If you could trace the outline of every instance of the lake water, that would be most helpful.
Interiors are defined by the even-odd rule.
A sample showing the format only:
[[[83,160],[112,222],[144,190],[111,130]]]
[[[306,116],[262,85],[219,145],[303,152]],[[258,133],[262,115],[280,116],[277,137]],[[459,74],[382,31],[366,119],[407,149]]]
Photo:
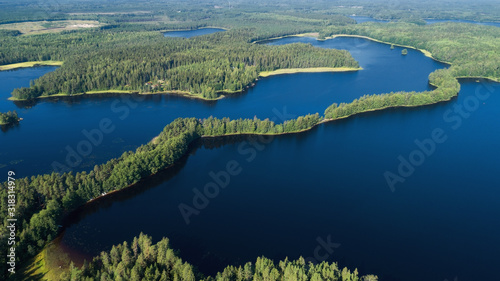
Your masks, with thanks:
[[[183,158],[176,166],[146,180],[134,188],[97,200],[69,218],[59,245],[76,257],[91,256],[144,232],[157,240],[165,236],[170,238],[173,247],[180,250],[181,257],[197,266],[205,273],[213,273],[228,264],[241,264],[262,255],[275,259],[309,257],[319,260],[338,261],[340,265],[379,275],[380,280],[485,280],[496,280],[495,266],[500,262],[500,225],[496,222],[500,212],[500,180],[496,177],[499,167],[500,152],[497,148],[500,138],[498,107],[500,103],[500,84],[464,79],[459,97],[449,102],[420,108],[384,110],[322,125],[306,133],[262,139],[227,138],[196,143],[188,157]],[[143,101],[122,120],[110,107],[114,101],[122,102],[121,97],[96,97],[55,102],[43,101],[31,108],[20,110],[25,120],[17,127],[2,134],[2,162],[17,139],[27,138],[32,146],[55,152],[81,139],[81,129],[93,129],[103,117],[112,119],[116,128],[85,161],[102,162],[151,139],[166,124],[178,116],[217,116],[289,119],[301,114],[321,112],[333,102],[348,102],[362,95],[401,90],[427,90],[427,74],[444,65],[427,58],[417,51],[409,50],[408,56],[402,56],[399,48],[391,51],[388,45],[355,38],[339,38],[322,42],[309,38],[285,38],[271,44],[306,42],[322,47],[348,49],[365,70],[351,73],[322,73],[283,75],[262,79],[248,92],[214,102],[204,102],[172,96],[152,96]],[[215,181],[210,175],[226,170],[227,163],[237,163],[241,169],[218,194],[186,222],[179,209],[180,203],[193,207],[194,189],[203,191],[204,185]],[[402,158],[413,162],[419,148],[415,142],[427,140],[436,129],[446,137],[445,142],[426,147],[428,151],[403,183],[397,183],[393,193],[383,175],[388,171],[396,174]],[[39,172],[30,164],[35,161],[42,168],[52,161],[64,158],[64,153],[49,154],[46,160],[43,153],[33,149],[27,160],[12,166],[20,173]],[[321,257],[313,254],[325,241],[330,241],[330,252],[320,250]],[[462,116],[453,112],[459,108],[467,110]],[[37,128],[45,134],[37,135],[31,132]],[[82,165],[74,169],[89,169]]]
[[[178,37],[189,38],[202,35],[205,35],[217,32],[221,32],[225,31],[224,29],[214,28],[201,28],[203,29],[191,30],[171,31],[164,33],[165,38],[166,37]]]

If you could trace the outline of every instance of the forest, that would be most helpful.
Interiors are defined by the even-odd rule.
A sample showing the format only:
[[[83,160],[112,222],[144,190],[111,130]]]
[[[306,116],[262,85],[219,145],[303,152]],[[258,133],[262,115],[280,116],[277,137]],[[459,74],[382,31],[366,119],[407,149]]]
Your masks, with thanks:
[[[259,72],[287,68],[330,67],[338,67],[359,68],[358,64],[347,51],[316,48],[305,44],[294,44],[282,46],[271,46],[241,42],[241,38],[246,38],[251,34],[244,30],[234,30],[197,39],[167,39],[163,42],[137,47],[119,47],[109,50],[80,55],[67,59],[62,67],[35,80],[30,88],[15,89],[12,94],[16,99],[27,99],[64,93],[69,95],[99,90],[128,90],[141,92],[165,92],[177,90],[199,95],[208,99],[217,98],[219,92],[239,92],[258,78]]]
[[[156,244],[152,244],[152,238],[141,233],[139,237],[135,237],[129,246],[127,242],[113,247],[109,252],[103,252],[92,261],[79,268],[71,264],[69,272],[65,272],[61,277],[62,281],[81,280],[128,280],[133,281],[146,280],[154,281],[181,280],[192,281],[197,280],[212,281],[233,280],[237,281],[264,280],[276,280],[317,281],[321,280],[338,281],[378,281],[377,277],[373,275],[359,276],[357,269],[351,272],[348,268],[340,269],[336,263],[323,262],[318,264],[308,263],[302,258],[292,261],[286,259],[277,263],[264,257],[258,257],[255,263],[250,262],[239,266],[229,266],[213,277],[206,277],[197,271],[188,263],[177,257],[175,251],[170,248],[168,239],[164,238]]]
[[[0,125],[5,125],[18,122],[20,120],[16,111],[10,111],[5,113],[0,112]]]

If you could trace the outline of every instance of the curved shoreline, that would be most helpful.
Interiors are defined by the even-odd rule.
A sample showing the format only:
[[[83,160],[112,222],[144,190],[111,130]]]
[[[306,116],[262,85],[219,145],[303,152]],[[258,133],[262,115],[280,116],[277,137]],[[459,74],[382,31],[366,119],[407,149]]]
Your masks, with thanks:
[[[255,41],[251,43],[258,43],[268,41],[278,40],[280,39],[294,37],[309,37],[314,38],[318,41],[324,41],[337,38],[338,37],[347,37],[360,38],[383,44],[392,45],[400,47],[407,48],[420,51],[426,56],[438,62],[446,64],[450,66],[454,65],[450,62],[440,60],[434,57],[430,51],[407,45],[403,45],[395,43],[388,42],[380,40],[370,37],[361,35],[339,34],[334,35],[327,37],[323,39],[318,39],[317,35],[319,35],[318,33],[301,33],[303,34],[289,35],[283,36],[266,39]],[[500,83],[500,78],[489,77],[483,76],[456,76],[455,79],[485,79],[493,82]],[[317,36],[309,36],[311,35],[315,35]]]
[[[318,37],[320,33],[303,33],[301,34],[289,35],[260,40],[251,43],[257,43],[276,40],[285,38],[296,37],[307,37],[314,38],[318,41],[324,41],[337,38],[338,37],[349,37],[366,39],[372,41],[384,44],[390,45],[417,50],[423,53],[427,57],[439,62],[447,64],[451,66],[452,63],[444,61],[437,59],[433,56],[431,52],[424,49],[420,49],[412,46],[398,44],[396,43],[387,42],[366,36],[361,35],[339,34],[333,35],[320,40]]]
[[[259,77],[267,77],[277,75],[287,74],[304,73],[311,73],[334,72],[352,72],[361,70],[364,68],[358,67],[360,68],[342,67],[313,67],[311,68],[297,68],[279,69],[272,71],[264,71],[259,73]]]
[[[220,29],[225,31],[229,31],[231,29],[223,27],[209,26],[204,26],[206,27],[202,27],[194,29],[176,29],[162,30],[158,31],[161,33],[174,32],[189,31],[193,31],[205,29]]]
[[[220,96],[214,99],[210,99],[202,97],[201,94],[193,94],[186,91],[177,90],[154,92],[141,92],[134,90],[99,90],[95,91],[90,91],[82,93],[70,94],[66,94],[62,93],[48,96],[39,96],[32,99],[21,99],[10,96],[7,100],[14,101],[25,102],[34,100],[43,99],[56,99],[62,97],[75,97],[89,95],[95,95],[118,94],[126,94],[149,95],[175,95],[193,99],[198,99],[208,101],[212,101],[221,99],[225,97],[223,90],[220,95]]]
[[[477,76],[473,77],[475,76],[469,77],[471,76],[457,76],[459,77],[454,77],[459,80],[474,79],[483,79],[487,80],[491,82],[500,83],[500,78],[487,77]]]
[[[12,70],[22,68],[34,67],[39,66],[61,66],[63,65],[63,61],[54,61],[51,60],[47,61],[34,61],[17,63],[4,65],[0,65],[0,71]]]
[[[430,58],[438,62],[450,65],[450,67],[453,63],[440,60],[434,57],[430,51],[411,46],[388,42],[380,40],[366,36],[360,35],[339,34],[335,35],[334,35],[324,38],[326,39],[317,39],[318,41],[322,41],[339,37],[350,37],[366,39],[372,41],[384,44],[397,46],[399,47],[411,49],[416,50],[422,52],[425,56]]]
[[[256,40],[251,42],[251,44],[258,44],[263,42],[281,39],[285,38],[296,37],[307,37],[316,38],[319,36],[319,32],[310,32],[308,33],[302,33],[289,35],[285,35],[277,37],[275,37],[264,39]]]

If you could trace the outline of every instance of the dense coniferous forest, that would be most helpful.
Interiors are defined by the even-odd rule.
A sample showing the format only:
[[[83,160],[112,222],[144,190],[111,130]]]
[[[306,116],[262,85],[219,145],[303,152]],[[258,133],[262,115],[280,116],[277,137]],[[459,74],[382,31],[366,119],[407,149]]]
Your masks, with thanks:
[[[0,65],[31,61],[55,60],[64,62],[63,66],[33,82],[29,88],[16,89],[12,95],[20,100],[63,93],[72,94],[108,89],[144,92],[185,91],[210,99],[216,98],[220,93],[241,91],[258,77],[259,72],[285,68],[330,67],[358,67],[357,62],[346,51],[318,49],[304,43],[273,47],[253,43],[259,40],[301,33],[318,32],[320,38],[338,34],[363,35],[387,42],[429,50],[435,58],[452,63],[450,69],[439,70],[429,75],[429,82],[438,88],[423,93],[403,92],[364,96],[350,103],[334,104],[325,109],[324,115],[312,114],[278,124],[269,120],[249,119],[208,118],[200,120],[192,118],[178,119],[165,127],[158,137],[134,151],[130,151],[87,172],[70,173],[65,166],[54,167],[59,173],[40,175],[16,180],[18,231],[16,250],[18,263],[24,265],[56,236],[63,217],[76,208],[106,192],[122,189],[173,164],[188,151],[189,144],[200,137],[245,134],[277,134],[301,132],[322,123],[364,112],[392,107],[419,106],[448,100],[457,95],[460,88],[457,77],[487,77],[500,80],[500,56],[498,31],[493,27],[446,23],[423,26],[423,18],[462,19],[500,21],[498,5],[475,5],[465,2],[452,8],[434,1],[394,5],[386,1],[357,0],[346,6],[342,1],[319,1],[313,3],[282,1],[255,4],[242,1],[215,1],[203,4],[193,1],[139,2],[148,8],[137,9],[137,4],[127,0],[120,0],[111,4],[100,1],[83,1],[76,5],[70,0],[58,0],[58,6],[26,5],[29,1],[21,0],[14,3],[0,2],[0,24],[47,20],[97,20],[105,25],[96,28],[31,35],[14,30],[0,30]],[[165,239],[154,245],[148,236],[140,236],[129,245],[124,243],[101,255],[82,268],[73,267],[63,276],[63,280],[120,280],[272,280],[377,280],[374,276],[358,277],[357,271],[339,270],[336,264],[305,264],[302,259],[275,263],[265,258],[238,267],[230,266],[214,277],[205,277],[177,257]],[[163,37],[161,31],[199,28],[211,26],[224,27],[229,31],[188,39]],[[1,183],[0,217],[3,223],[0,235],[6,238],[7,191],[8,183]],[[359,14],[397,21],[389,24],[366,23],[358,26],[346,15]],[[17,113],[0,113],[0,123],[9,123],[18,119]],[[6,277],[6,262],[1,262],[2,278]],[[7,243],[1,242],[0,251],[7,252]]]
[[[69,272],[63,274],[61,280],[128,280],[132,281],[145,280],[157,281],[176,280],[184,280],[188,281],[201,280],[209,281],[228,280],[244,281],[249,280],[278,280],[317,281],[322,280],[337,281],[376,281],[378,277],[371,275],[359,276],[357,270],[351,271],[346,268],[340,269],[337,264],[324,262],[318,264],[306,263],[303,258],[293,261],[286,260],[276,263],[264,257],[258,257],[255,263],[249,262],[241,266],[229,266],[214,277],[206,277],[195,271],[191,265],[181,260],[170,247],[168,238],[164,238],[156,244],[152,244],[152,238],[142,233],[139,237],[135,237],[129,246],[127,242],[113,247],[109,252],[103,252],[91,262],[86,264],[81,268],[71,265]]]
[[[63,93],[69,95],[91,91],[112,89],[145,92],[158,92],[178,90],[201,95],[206,98],[216,98],[218,92],[226,91],[231,92],[242,91],[245,87],[258,78],[258,73],[262,71],[270,71],[282,68],[335,67],[345,67],[356,68],[360,66],[346,51],[321,49],[304,44],[294,44],[282,46],[269,46],[256,44],[240,43],[242,38],[248,37],[251,32],[240,30],[216,34],[200,39],[167,39],[163,42],[139,47],[118,47],[112,50],[84,54],[68,59],[61,68],[36,80],[30,88],[14,89],[13,96],[19,99],[26,99]]]

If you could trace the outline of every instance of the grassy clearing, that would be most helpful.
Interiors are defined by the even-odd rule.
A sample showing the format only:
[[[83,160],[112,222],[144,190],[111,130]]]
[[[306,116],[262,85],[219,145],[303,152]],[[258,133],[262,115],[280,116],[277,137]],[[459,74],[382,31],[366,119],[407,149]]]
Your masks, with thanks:
[[[0,29],[18,30],[25,35],[60,32],[64,30],[74,30],[83,28],[87,28],[98,27],[104,25],[97,21],[85,20],[63,20],[61,21],[43,21],[25,22],[5,24],[1,24]]]
[[[23,281],[42,280],[59,280],[62,273],[68,269],[70,264],[70,260],[68,254],[64,252],[58,247],[53,243],[57,243],[54,241],[46,246],[43,250],[28,263],[26,267],[21,269],[20,275],[24,276]]]
[[[268,77],[274,75],[286,74],[303,73],[329,72],[340,72],[357,71],[363,69],[361,68],[357,68],[341,67],[337,68],[325,67],[316,67],[314,68],[296,68],[284,69],[280,69],[273,71],[267,71],[259,73],[260,78],[261,77]]]
[[[39,66],[45,65],[46,66],[60,66],[64,63],[61,61],[33,61],[31,62],[26,62],[4,65],[0,66],[0,71],[9,70],[20,68]]]

